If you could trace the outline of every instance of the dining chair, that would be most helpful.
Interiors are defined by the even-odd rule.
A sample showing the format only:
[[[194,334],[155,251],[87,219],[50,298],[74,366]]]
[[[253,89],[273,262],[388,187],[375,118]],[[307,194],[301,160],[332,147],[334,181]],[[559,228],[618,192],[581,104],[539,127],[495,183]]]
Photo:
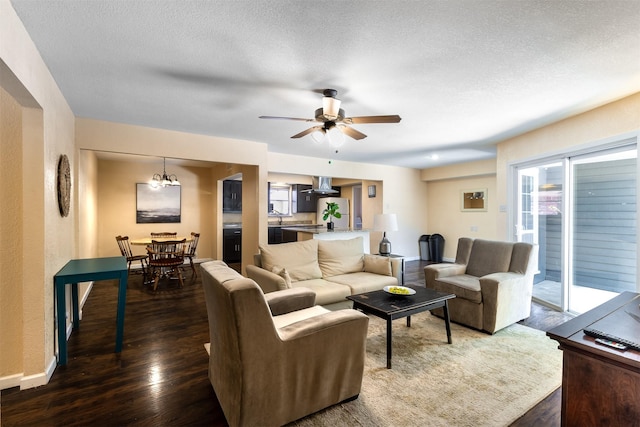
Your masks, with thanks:
[[[151,232],[150,234],[152,238],[156,237],[159,238],[163,238],[167,237],[169,238],[173,237],[177,237],[177,232],[156,232],[158,233]]]
[[[181,268],[184,262],[185,254],[186,239],[180,240],[170,240],[160,241],[152,240],[151,244],[146,248],[149,256],[149,273],[154,281],[153,291],[157,289],[158,283],[161,277],[175,277],[179,280],[180,288],[184,286]]]
[[[146,278],[148,266],[148,255],[134,255],[131,249],[128,236],[116,236],[116,240],[117,242],[122,256],[126,257],[128,265],[128,273],[130,273],[131,263],[135,261],[140,261],[143,278],[143,281],[146,281]]]
[[[194,278],[197,277],[197,270],[194,265],[193,259],[195,258],[196,254],[196,249],[199,241],[200,233],[191,232],[191,240],[189,243],[188,248],[185,254],[185,256],[189,259],[192,270],[192,275]]]

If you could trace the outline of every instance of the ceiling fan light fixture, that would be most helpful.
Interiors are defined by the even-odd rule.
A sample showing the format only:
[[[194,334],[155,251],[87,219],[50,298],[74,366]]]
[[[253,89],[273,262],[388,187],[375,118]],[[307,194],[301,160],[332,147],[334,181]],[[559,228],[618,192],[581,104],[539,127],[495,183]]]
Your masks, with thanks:
[[[317,130],[311,133],[311,135],[313,142],[317,144],[321,144],[325,139],[325,131],[326,130],[322,129],[321,130]]]
[[[339,116],[341,101],[333,97],[327,96],[323,96],[323,114],[327,119],[331,120],[335,120]]]
[[[344,144],[345,140],[345,136],[339,129],[339,128],[334,125],[327,131],[326,135],[329,145],[335,148],[339,148]]]

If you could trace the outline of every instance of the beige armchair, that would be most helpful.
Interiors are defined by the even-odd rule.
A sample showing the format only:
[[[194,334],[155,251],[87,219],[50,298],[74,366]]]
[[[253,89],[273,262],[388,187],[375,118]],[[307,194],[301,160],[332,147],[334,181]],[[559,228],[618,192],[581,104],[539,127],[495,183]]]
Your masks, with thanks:
[[[528,317],[530,314],[534,273],[537,267],[537,246],[526,243],[516,243],[464,238],[459,238],[455,263],[432,264],[424,267],[426,287],[456,295],[455,299],[449,300],[449,312],[451,320],[492,334],[501,329]],[[443,316],[442,309],[434,310],[434,314]]]
[[[209,377],[229,425],[234,426],[280,426],[342,401],[356,398],[360,392],[363,375],[368,316],[354,310],[330,311],[320,306],[314,306],[315,294],[308,289],[298,288],[272,292],[266,297],[259,286],[252,280],[242,276],[221,261],[211,261],[200,265],[207,307],[210,335]]]

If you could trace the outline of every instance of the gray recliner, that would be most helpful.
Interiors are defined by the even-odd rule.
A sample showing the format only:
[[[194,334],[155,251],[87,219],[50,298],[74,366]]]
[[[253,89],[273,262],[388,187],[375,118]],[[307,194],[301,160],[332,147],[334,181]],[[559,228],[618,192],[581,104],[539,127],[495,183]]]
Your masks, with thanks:
[[[501,329],[528,317],[530,314],[534,273],[537,267],[537,253],[538,247],[527,243],[517,243],[465,238],[459,238],[455,263],[432,264],[424,267],[426,288],[455,294],[456,298],[449,301],[449,312],[451,320],[492,334]],[[442,309],[432,311],[437,315],[442,316]]]

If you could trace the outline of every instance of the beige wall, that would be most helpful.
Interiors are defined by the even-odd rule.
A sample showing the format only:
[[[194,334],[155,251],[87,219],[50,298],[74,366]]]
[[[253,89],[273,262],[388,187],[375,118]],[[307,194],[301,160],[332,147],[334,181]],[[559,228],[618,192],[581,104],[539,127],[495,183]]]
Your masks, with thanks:
[[[498,206],[496,202],[496,185],[495,160],[491,159],[430,169],[422,171],[422,178],[428,182],[428,201],[426,210],[428,221],[428,229],[424,234],[440,234],[445,238],[444,258],[451,260],[455,259],[457,242],[460,237],[495,239],[497,235],[497,226],[496,217],[498,210]],[[486,202],[487,211],[470,212],[461,210],[461,192],[469,189],[487,189]]]
[[[167,173],[177,175],[181,183],[181,222],[168,224],[136,224],[136,183],[147,183],[154,173],[162,173],[163,163],[161,158],[154,163],[104,160],[98,160],[98,182],[97,205],[98,216],[97,239],[97,256],[119,256],[120,254],[115,238],[116,235],[128,236],[132,239],[149,236],[151,232],[166,231],[175,231],[180,236],[189,236],[191,232],[200,232],[201,236],[198,246],[198,258],[214,258],[213,231],[216,222],[213,213],[213,198],[216,194],[211,175],[211,168],[199,167],[187,167],[167,164]],[[146,254],[145,246],[132,246],[133,253]]]
[[[0,377],[11,375],[22,371],[21,359],[23,346],[22,324],[23,316],[23,289],[20,281],[20,286],[12,286],[13,280],[22,278],[23,258],[14,255],[23,251],[22,234],[23,201],[22,180],[22,109],[15,99],[0,87],[0,177],[0,198],[3,202],[3,207],[0,211],[0,233],[3,237],[3,244],[0,248],[0,296],[0,355]]]
[[[183,209],[184,218],[181,224],[172,228],[187,235],[198,227],[201,233],[198,255],[221,259],[222,255],[221,238],[223,217],[221,206],[221,180],[238,173],[243,173],[243,236],[243,267],[252,261],[253,251],[257,251],[259,241],[267,241],[267,194],[266,144],[200,135],[80,118],[76,122],[76,143],[80,149],[90,151],[103,151],[157,157],[159,163],[149,165],[137,162],[127,166],[113,164],[114,170],[105,162],[99,161],[98,183],[99,192],[98,203],[102,204],[103,194],[109,200],[118,199],[122,204],[118,207],[99,206],[98,215],[99,240],[98,253],[102,255],[116,251],[115,235],[126,233],[131,237],[148,234],[152,229],[156,229],[161,225],[135,224],[135,182],[147,182],[151,176],[162,169],[161,157],[212,162],[212,169],[177,167],[166,172],[176,174],[182,183]],[[113,213],[123,220],[125,227],[118,225],[111,215],[105,212]]]
[[[77,162],[74,141],[74,116],[38,52],[8,0],[0,0],[0,85],[21,108],[22,136],[12,132],[10,144],[21,153],[22,158],[17,162],[2,154],[0,169],[13,169],[22,180],[22,185],[9,188],[11,199],[23,204],[14,211],[20,219],[22,245],[1,262],[20,266],[1,276],[0,287],[17,287],[16,293],[21,294],[22,306],[17,311],[12,306],[17,294],[0,301],[0,313],[14,312],[18,319],[9,321],[10,330],[1,313],[2,339],[18,346],[1,365],[11,367],[0,374],[0,388],[19,386],[26,388],[46,383],[55,366],[54,339],[53,276],[68,260],[77,256],[77,242],[76,225],[77,199],[74,192],[70,215],[64,219],[58,212],[57,197],[55,187],[57,163],[61,154],[68,155],[72,169],[72,188],[75,192],[77,173]],[[0,347],[5,348],[5,342],[0,342]]]

